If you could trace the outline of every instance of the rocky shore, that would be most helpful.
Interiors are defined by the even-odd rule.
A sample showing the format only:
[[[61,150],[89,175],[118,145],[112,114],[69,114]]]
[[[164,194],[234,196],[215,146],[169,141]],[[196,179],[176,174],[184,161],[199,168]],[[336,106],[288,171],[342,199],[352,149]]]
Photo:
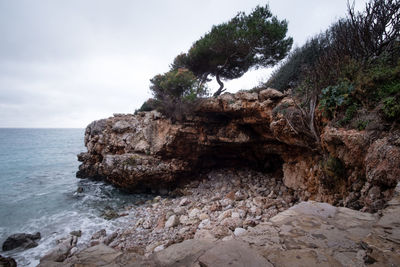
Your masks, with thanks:
[[[118,115],[91,123],[85,131],[85,144],[88,151],[77,156],[82,163],[77,174],[81,178],[102,179],[127,191],[154,193],[154,199],[127,207],[121,213],[109,212],[108,217],[127,216],[131,224],[113,233],[96,232],[86,250],[75,247],[80,238],[72,233],[42,259],[40,266],[73,266],[83,264],[98,266],[230,266],[330,266],[399,265],[399,227],[400,131],[395,128],[384,131],[373,128],[362,131],[334,127],[328,123],[319,125],[317,130],[306,124],[301,109],[290,95],[266,88],[258,93],[240,92],[203,100],[184,121],[174,122],[155,111],[141,112],[136,115]]]
[[[400,266],[400,216],[400,184],[398,184],[394,197],[380,214],[372,214],[312,201],[298,203],[285,210],[284,197],[268,198],[261,206],[270,205],[266,203],[276,202],[270,212],[261,212],[261,216],[249,211],[249,215],[241,216],[246,209],[233,203],[247,203],[250,207],[254,203],[255,210],[260,207],[258,201],[236,200],[229,195],[219,200],[211,201],[203,207],[225,201],[230,203],[219,211],[202,213],[201,204],[192,203],[196,198],[185,196],[171,200],[156,198],[153,204],[145,204],[139,212],[143,212],[150,206],[155,210],[165,207],[164,211],[174,207],[168,219],[160,215],[156,223],[154,215],[148,213],[147,220],[151,222],[146,225],[143,216],[136,219],[142,222],[134,228],[122,231],[111,244],[107,241],[110,237],[105,237],[102,242],[93,242],[92,246],[84,250],[75,252],[63,261],[47,256],[42,259],[39,266],[217,266]],[[201,187],[201,183],[193,190],[193,194]],[[178,216],[179,210],[184,210],[183,215]],[[150,245],[140,248],[150,241]],[[283,205],[276,204],[277,200]],[[168,235],[168,240],[164,239]]]
[[[157,196],[153,199],[141,204],[126,207],[124,212],[119,215],[128,216],[130,223],[125,228],[113,233],[108,233],[104,230],[95,233],[89,246],[103,244],[120,251],[134,252],[140,255],[148,256],[153,252],[161,251],[173,244],[190,239],[198,239],[212,241],[228,239],[243,234],[250,228],[267,221],[272,217],[292,206],[296,203],[297,198],[292,190],[284,186],[279,173],[263,173],[251,170],[242,170],[220,169],[204,174],[202,179],[195,180],[185,186],[170,192],[168,196]],[[77,252],[76,245],[76,233],[71,233],[71,237],[61,240],[56,248],[45,256],[42,260],[60,262]]]

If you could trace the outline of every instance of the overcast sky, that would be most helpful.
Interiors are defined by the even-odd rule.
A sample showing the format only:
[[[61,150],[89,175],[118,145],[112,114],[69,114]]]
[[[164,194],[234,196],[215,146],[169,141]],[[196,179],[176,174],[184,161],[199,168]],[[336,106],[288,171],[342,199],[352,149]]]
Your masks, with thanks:
[[[250,12],[256,5],[265,5],[268,1],[254,0],[96,0],[0,0],[0,127],[77,127],[82,128],[94,120],[111,116],[115,113],[131,113],[150,97],[149,80],[156,74],[168,71],[169,65],[177,54],[187,51],[191,44],[211,29],[212,25],[227,21],[240,11]],[[287,19],[289,23],[289,35],[293,37],[295,45],[301,45],[311,36],[325,29],[338,18],[345,15],[347,0],[269,0],[270,10],[281,19]],[[249,73],[240,79],[226,83],[229,92],[235,92],[240,89],[249,89],[267,79],[271,71],[265,69]],[[362,9],[366,0],[356,0],[356,9]],[[217,84],[211,84],[212,89],[218,88]]]

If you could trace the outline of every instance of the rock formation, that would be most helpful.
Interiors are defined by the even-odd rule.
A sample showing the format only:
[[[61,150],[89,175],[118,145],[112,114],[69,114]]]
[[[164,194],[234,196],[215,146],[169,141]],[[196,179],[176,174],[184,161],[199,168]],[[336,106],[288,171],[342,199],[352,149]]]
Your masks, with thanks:
[[[38,244],[34,241],[42,239],[41,238],[41,234],[38,232],[34,234],[18,233],[14,234],[8,237],[4,242],[2,246],[2,250],[5,251],[14,250],[12,249],[19,248],[27,249],[32,248],[38,246]]]
[[[310,130],[300,131],[298,125],[304,122],[300,115],[300,109],[292,98],[273,89],[266,89],[259,93],[241,92],[234,94],[225,93],[217,98],[204,99],[197,107],[195,111],[182,122],[172,122],[156,111],[140,112],[136,115],[120,115],[92,122],[86,129],[85,142],[88,152],[77,155],[81,163],[77,176],[104,180],[127,190],[151,190],[162,193],[178,184],[195,178],[204,170],[223,167],[250,167],[258,170],[281,172],[285,185],[298,193],[302,200],[315,200],[372,212],[382,209],[393,193],[393,189],[400,177],[400,133],[395,131],[390,132],[362,131],[340,129],[327,125],[319,127],[321,132],[318,136],[313,136]]]

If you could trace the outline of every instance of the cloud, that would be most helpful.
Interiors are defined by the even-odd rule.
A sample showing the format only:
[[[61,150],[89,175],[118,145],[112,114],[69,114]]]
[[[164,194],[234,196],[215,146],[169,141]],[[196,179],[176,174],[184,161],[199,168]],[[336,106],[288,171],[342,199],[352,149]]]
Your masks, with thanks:
[[[166,72],[174,57],[181,52],[187,51],[193,42],[210,30],[211,26],[228,20],[240,11],[250,12],[257,4],[263,5],[266,1],[256,0],[218,0],[191,1],[177,0],[159,1],[153,0],[143,1],[121,0],[75,0],[63,1],[41,0],[36,1],[20,0],[18,1],[0,1],[0,65],[0,127],[84,127],[93,120],[109,116],[115,113],[131,113],[150,97],[149,80],[156,74]],[[325,0],[294,1],[290,0],[270,0],[271,11],[281,19],[286,18],[289,22],[289,34],[293,36],[297,44],[301,45],[308,37],[324,29],[346,11],[346,0],[335,1]],[[243,78],[225,83],[231,93],[244,88],[252,88],[270,75],[271,71],[265,69],[246,74]],[[210,84],[214,89],[218,85]]]

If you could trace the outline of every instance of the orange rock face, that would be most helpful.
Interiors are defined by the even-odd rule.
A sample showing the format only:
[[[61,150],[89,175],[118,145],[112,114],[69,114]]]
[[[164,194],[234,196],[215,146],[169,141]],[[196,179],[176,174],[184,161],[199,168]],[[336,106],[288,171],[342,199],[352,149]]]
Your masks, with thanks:
[[[375,134],[364,131],[338,129],[328,126],[319,130],[321,133],[317,142],[306,132],[296,130],[302,121],[299,116],[300,112],[293,99],[273,89],[266,89],[259,93],[239,92],[235,94],[226,93],[216,98],[205,99],[196,109],[193,115],[181,122],[173,123],[156,111],[141,112],[137,115],[119,115],[93,122],[86,129],[85,142],[88,152],[79,154],[78,159],[82,162],[77,177],[100,178],[128,190],[163,190],[172,188],[179,183],[195,178],[199,173],[213,168],[226,167],[238,168],[247,167],[280,173],[286,186],[296,191],[304,199],[320,200],[339,205],[372,211],[379,209],[381,205],[390,195],[392,189],[400,179],[400,151],[398,139],[395,134]],[[288,112],[293,116],[288,119]]]

